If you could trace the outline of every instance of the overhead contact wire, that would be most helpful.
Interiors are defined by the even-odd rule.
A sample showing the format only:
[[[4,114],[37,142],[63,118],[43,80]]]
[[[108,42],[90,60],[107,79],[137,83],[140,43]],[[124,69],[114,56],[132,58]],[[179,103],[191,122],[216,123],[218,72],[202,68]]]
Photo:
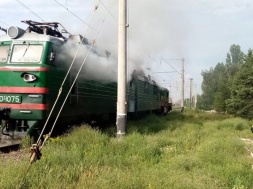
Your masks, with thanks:
[[[85,24],[93,30],[96,31],[95,29],[90,26],[90,22],[89,24],[81,19],[81,18],[71,11],[66,7],[60,3],[56,0],[54,1],[57,3],[62,7],[72,14],[74,16],[79,19],[79,20]]]
[[[108,7],[100,0],[99,1],[104,7],[108,12],[108,14],[109,12],[111,16],[115,19],[115,17],[111,12],[109,9],[110,8],[106,8]]]
[[[174,70],[176,71],[174,72],[176,72],[180,75],[182,74],[180,73],[173,67],[166,61],[165,60],[164,58],[160,58],[165,62]]]
[[[0,22],[6,25],[11,26],[9,24],[1,20],[0,21]]]
[[[34,15],[40,19],[44,22],[45,22],[43,19],[34,12],[21,2],[19,0],[15,0],[22,5],[24,7],[34,14]]]

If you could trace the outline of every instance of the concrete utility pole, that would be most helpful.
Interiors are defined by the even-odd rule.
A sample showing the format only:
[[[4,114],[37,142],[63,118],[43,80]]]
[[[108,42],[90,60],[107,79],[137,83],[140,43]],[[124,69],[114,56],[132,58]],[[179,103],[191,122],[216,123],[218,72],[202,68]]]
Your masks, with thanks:
[[[126,46],[126,27],[127,29],[126,20],[127,16],[126,15],[127,6],[126,0],[119,0],[119,14],[118,35],[118,75],[117,96],[117,118],[116,122],[117,128],[117,137],[121,137],[125,135],[126,133],[126,123],[127,113],[126,88],[126,77],[127,73],[126,64],[127,57]]]
[[[194,104],[195,102],[194,106],[196,109],[197,99],[197,85],[195,85],[195,99]]]
[[[185,111],[184,110],[184,63],[185,59],[183,57],[182,61],[182,65],[181,78],[181,112]]]
[[[192,100],[193,102],[192,97],[192,84],[193,78],[190,78],[190,110],[192,107]]]

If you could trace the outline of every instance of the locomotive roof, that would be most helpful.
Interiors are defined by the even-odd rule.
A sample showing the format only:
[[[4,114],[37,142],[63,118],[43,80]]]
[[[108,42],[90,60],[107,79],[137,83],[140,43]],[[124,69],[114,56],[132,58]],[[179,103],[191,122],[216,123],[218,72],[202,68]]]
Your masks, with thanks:
[[[169,91],[167,88],[161,87],[159,88],[164,91]]]
[[[37,41],[44,42],[49,41],[56,44],[63,44],[64,42],[64,40],[60,38],[55,37],[47,35],[34,33],[24,33],[22,36],[16,39],[11,39],[8,35],[4,35],[0,36],[0,41],[12,41],[10,40],[23,41],[25,40],[30,41]]]
[[[133,78],[135,78],[141,81],[149,83],[153,85],[157,85],[155,81],[154,80],[150,80],[148,77],[144,76],[134,75]]]

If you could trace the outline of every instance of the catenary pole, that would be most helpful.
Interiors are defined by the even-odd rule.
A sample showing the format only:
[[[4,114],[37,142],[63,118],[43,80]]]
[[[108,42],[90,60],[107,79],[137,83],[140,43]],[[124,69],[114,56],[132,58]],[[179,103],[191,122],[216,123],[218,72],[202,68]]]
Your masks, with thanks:
[[[118,34],[118,72],[117,103],[117,116],[116,120],[117,130],[117,137],[121,137],[125,135],[126,133],[126,121],[127,113],[126,109],[127,105],[126,98],[126,69],[126,61],[127,57],[126,46],[126,27],[127,29],[126,20],[126,14],[127,10],[126,3],[127,5],[126,0],[119,0],[119,13]]]
[[[197,99],[197,85],[195,85],[195,95],[194,106],[196,109]]]
[[[192,86],[193,78],[190,78],[190,110],[192,107],[192,101],[193,103],[192,96]]]
[[[181,112],[185,111],[184,110],[184,63],[185,59],[183,57],[182,61],[182,65],[181,76]]]

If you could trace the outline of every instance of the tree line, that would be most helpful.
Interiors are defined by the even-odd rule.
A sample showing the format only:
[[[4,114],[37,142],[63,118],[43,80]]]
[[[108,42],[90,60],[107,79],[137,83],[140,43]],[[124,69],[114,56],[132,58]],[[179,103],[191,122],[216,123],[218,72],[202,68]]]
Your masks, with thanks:
[[[225,63],[221,62],[217,64],[214,68],[212,67],[208,70],[202,71],[201,76],[202,74],[203,79],[201,87],[202,89],[202,95],[198,96],[197,108],[204,110],[209,110],[213,109],[219,112],[226,112],[238,116],[251,119],[253,118],[253,53],[252,48],[248,50],[247,54],[243,53],[239,45],[232,44],[227,54]]]

